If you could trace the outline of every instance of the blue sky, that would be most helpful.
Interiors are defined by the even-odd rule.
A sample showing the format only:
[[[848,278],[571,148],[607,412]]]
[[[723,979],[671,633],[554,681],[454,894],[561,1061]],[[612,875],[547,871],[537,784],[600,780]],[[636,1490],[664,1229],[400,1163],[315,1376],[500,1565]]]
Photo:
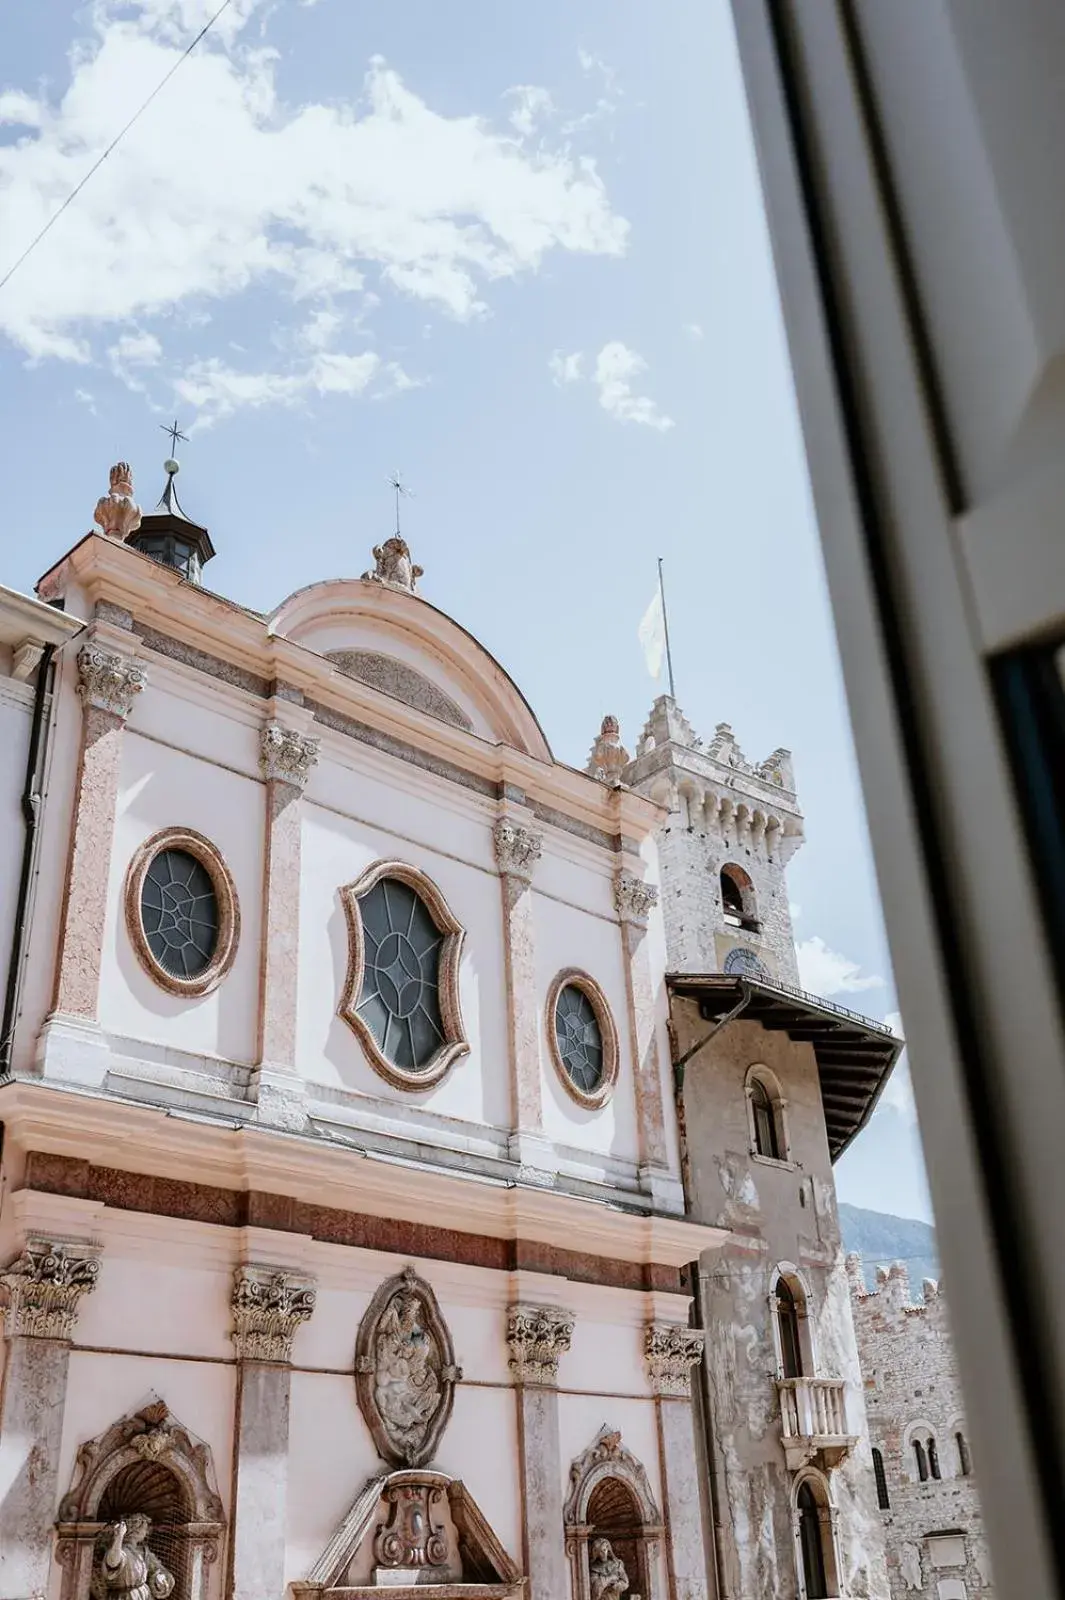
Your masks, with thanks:
[[[526,7],[474,0],[233,0],[225,15],[0,295],[0,383],[9,478],[23,485],[4,548],[3,581],[24,589],[85,530],[113,459],[131,460],[143,506],[158,498],[167,446],[157,424],[176,413],[188,434],[179,486],[187,511],[208,524],[219,553],[205,577],[211,587],[261,609],[318,577],[359,573],[390,522],[389,472],[400,467],[414,491],[403,521],[429,597],[478,635],[522,684],[560,758],[581,766],[603,713],[616,712],[631,748],[654,695],[635,634],[664,556],[679,701],[700,733],[728,719],[751,757],[792,748],[808,836],[788,875],[809,987],[881,1018],[895,1006],[726,0],[583,0]],[[56,0],[7,9],[0,87],[0,275],[171,65],[218,0]],[[837,1173],[842,1198],[909,1215],[929,1215],[906,1073]]]

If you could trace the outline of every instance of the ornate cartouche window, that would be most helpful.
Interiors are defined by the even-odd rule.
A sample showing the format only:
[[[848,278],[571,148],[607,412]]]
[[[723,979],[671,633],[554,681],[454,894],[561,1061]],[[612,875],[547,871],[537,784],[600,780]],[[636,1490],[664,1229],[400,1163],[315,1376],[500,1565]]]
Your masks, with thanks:
[[[209,993],[229,970],[235,954],[239,927],[239,910],[233,883],[223,858],[210,841],[190,829],[170,828],[155,834],[143,844],[130,865],[126,889],[126,917],[131,939],[141,962],[156,982],[173,993],[193,997]]]
[[[594,1109],[603,1105],[612,1093],[618,1070],[618,1048],[616,1030],[603,992],[591,977],[581,971],[567,970],[558,974],[550,989],[547,1007],[547,1034],[553,1061],[566,1090],[580,1105]]]
[[[339,1013],[361,1039],[372,1065],[388,1081],[402,1088],[425,1089],[434,1085],[469,1048],[462,1025],[458,989],[459,962],[464,931],[451,913],[440,891],[425,875],[404,863],[379,862],[341,892],[348,920],[350,960]]]

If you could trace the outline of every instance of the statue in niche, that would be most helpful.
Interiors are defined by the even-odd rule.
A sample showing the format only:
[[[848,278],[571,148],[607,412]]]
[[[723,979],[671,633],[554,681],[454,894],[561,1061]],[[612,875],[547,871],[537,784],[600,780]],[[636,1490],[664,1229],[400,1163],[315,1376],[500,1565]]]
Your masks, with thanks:
[[[147,1516],[136,1513],[125,1520],[114,1523],[100,1536],[90,1587],[91,1600],[167,1600],[175,1587],[175,1579],[146,1544],[152,1524]]]
[[[594,1538],[591,1546],[589,1566],[591,1600],[620,1600],[623,1593],[629,1589],[629,1578],[623,1562],[615,1555],[610,1541],[602,1537]]]
[[[361,1323],[356,1348],[355,1372],[358,1401],[383,1460],[410,1467],[423,1466],[431,1457],[452,1410],[454,1385],[461,1377],[449,1335],[430,1287],[410,1268],[380,1286]]]

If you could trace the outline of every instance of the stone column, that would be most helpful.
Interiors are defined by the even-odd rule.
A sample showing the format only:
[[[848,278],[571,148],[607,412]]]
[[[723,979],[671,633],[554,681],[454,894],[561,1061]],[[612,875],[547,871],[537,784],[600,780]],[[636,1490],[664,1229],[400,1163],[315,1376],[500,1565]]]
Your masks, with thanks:
[[[264,856],[263,923],[261,950],[259,1060],[251,1090],[258,1103],[260,1122],[294,1129],[304,1125],[304,1084],[296,1069],[296,1039],[301,849],[301,795],[317,758],[319,740],[273,719],[262,729],[260,759],[266,786],[266,811]]]
[[[666,1551],[671,1600],[708,1600],[708,1552],[704,1537],[690,1370],[701,1358],[704,1346],[704,1333],[679,1324],[651,1323],[645,1332],[645,1359],[655,1400],[663,1491],[663,1513],[666,1525]]]
[[[92,639],[78,654],[79,691],[83,704],[83,727],[75,794],[66,888],[62,912],[53,1008],[42,1035],[41,1056],[45,1071],[57,1069],[61,1075],[97,1084],[102,1079],[106,1058],[97,1022],[100,974],[118,792],[123,728],[137,697],[148,681],[144,667],[128,654],[132,640],[115,628],[96,625]]]
[[[233,1600],[279,1600],[285,1592],[286,1511],[289,1443],[290,1363],[295,1330],[312,1315],[316,1298],[313,1280],[278,1268],[247,1264],[236,1269],[232,1300],[234,1324],[232,1337],[238,1361],[235,1424],[234,1490],[230,1550],[230,1581],[225,1593]]]
[[[534,922],[531,889],[533,872],[542,852],[542,835],[507,815],[497,821],[493,833],[495,856],[501,877],[509,1042],[511,1065],[513,1118],[512,1153],[520,1165],[541,1169],[550,1168],[549,1149],[542,1133],[542,1110],[539,1026],[540,998],[537,987]]]
[[[30,1236],[22,1253],[0,1276],[6,1300],[4,1315],[7,1349],[0,1409],[0,1459],[3,1481],[0,1496],[0,1594],[7,1600],[41,1600],[48,1588],[59,1494],[57,1475],[64,1416],[71,1341],[82,1296],[95,1288],[99,1270],[99,1249],[87,1244],[61,1243]]]
[[[658,899],[658,889],[623,868],[615,874],[614,895],[623,941],[630,1034],[634,1051],[634,1070],[640,1150],[640,1176],[643,1187],[664,1210],[683,1211],[683,1197],[678,1180],[668,1171],[663,1100],[654,990],[646,940],[647,918]]]
[[[568,1593],[568,1578],[565,1559],[557,1381],[559,1357],[570,1348],[574,1317],[556,1306],[538,1306],[518,1303],[508,1309],[509,1367],[516,1381],[523,1505],[523,1555],[529,1600],[557,1600]]]

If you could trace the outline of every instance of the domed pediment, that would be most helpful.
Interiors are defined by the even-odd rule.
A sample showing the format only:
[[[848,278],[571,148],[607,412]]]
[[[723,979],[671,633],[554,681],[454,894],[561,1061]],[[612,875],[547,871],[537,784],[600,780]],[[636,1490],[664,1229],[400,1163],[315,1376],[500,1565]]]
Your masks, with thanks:
[[[414,593],[365,579],[344,579],[317,583],[290,596],[270,615],[269,632],[317,653],[332,663],[336,672],[367,685],[438,720],[494,743],[501,743],[548,762],[553,757],[536,717],[511,678],[483,646],[449,617]]]

